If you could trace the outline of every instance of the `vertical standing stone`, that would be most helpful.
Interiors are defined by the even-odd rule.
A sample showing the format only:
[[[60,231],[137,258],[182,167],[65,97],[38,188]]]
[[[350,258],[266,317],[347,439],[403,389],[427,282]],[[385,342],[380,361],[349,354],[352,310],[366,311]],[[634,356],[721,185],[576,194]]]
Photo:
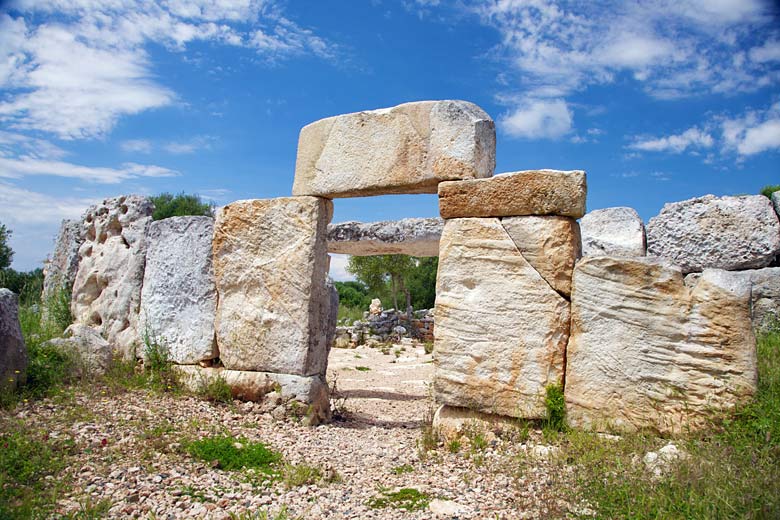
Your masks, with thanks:
[[[55,243],[55,247],[52,255],[45,263],[44,272],[43,297],[44,301],[53,296],[59,290],[71,291],[78,269],[79,249],[84,240],[84,232],[81,222],[70,220],[63,220]]]
[[[168,348],[171,361],[180,364],[192,364],[217,357],[214,327],[217,297],[212,264],[212,245],[214,221],[210,216],[184,216],[169,218],[150,224],[144,280],[141,298],[141,311],[139,333],[141,341],[147,335],[161,342]]]
[[[22,334],[18,316],[18,297],[8,289],[2,288],[0,294],[0,390],[16,388],[25,381],[26,371],[28,363],[27,351]]]
[[[661,259],[650,257],[625,258],[598,256],[582,258],[575,269],[573,282],[571,339],[568,346],[565,394],[568,420],[574,426],[598,430],[631,430],[651,428],[663,433],[678,432],[707,425],[707,420],[724,410],[746,401],[755,393],[757,380],[755,343],[750,320],[750,279],[720,270],[705,270],[693,288],[685,287],[680,268]]]
[[[105,339],[127,359],[135,358],[138,341],[138,332],[137,328],[146,253],[146,236],[154,206],[148,198],[133,195],[110,198],[89,209],[85,215],[83,225],[85,240],[79,249],[79,265],[73,287],[71,306],[76,323],[97,329]]]
[[[215,277],[219,296],[216,319],[216,331],[220,358],[226,368],[236,370],[273,372],[307,376],[324,373],[327,363],[327,328],[330,304],[330,294],[326,287],[328,260],[326,238],[327,225],[332,217],[332,202],[314,196],[285,198],[237,201],[224,207],[217,217],[213,244]]]
[[[437,403],[468,408],[487,413],[518,417],[539,418],[545,415],[544,399],[546,386],[563,383],[564,354],[569,332],[569,302],[555,291],[524,257],[498,218],[464,218],[446,221],[441,240],[435,315],[436,321],[434,390]]]

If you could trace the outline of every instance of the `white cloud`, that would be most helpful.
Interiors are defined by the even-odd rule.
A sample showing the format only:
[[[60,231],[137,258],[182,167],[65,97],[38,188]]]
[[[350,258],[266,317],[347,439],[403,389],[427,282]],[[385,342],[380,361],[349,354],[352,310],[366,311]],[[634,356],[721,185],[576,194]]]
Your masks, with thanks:
[[[0,157],[23,157],[39,159],[60,159],[68,155],[68,152],[46,140],[35,138],[22,134],[9,132],[0,130]]]
[[[80,165],[62,161],[38,159],[27,157],[12,158],[0,157],[0,178],[21,178],[31,176],[52,176],[77,179],[89,182],[108,184],[116,184],[129,179],[144,177],[168,177],[180,175],[176,171],[154,165],[144,165],[133,163],[124,163],[120,168],[94,167]]]
[[[573,119],[572,113],[564,100],[560,99],[545,100],[541,99],[530,99],[523,102],[511,112],[500,118],[499,123],[500,127],[511,136],[530,139],[548,138],[553,139],[563,136],[571,130]]]
[[[211,149],[212,143],[215,139],[210,136],[197,136],[186,141],[176,141],[168,142],[161,147],[170,154],[190,154],[199,151]]]
[[[342,254],[330,254],[330,265],[329,276],[336,281],[346,281],[355,280],[355,276],[345,270],[350,257],[351,256]]]
[[[760,63],[774,61],[780,61],[780,40],[766,41],[762,46],[755,47],[749,50],[749,55],[750,59]]]
[[[120,148],[125,152],[134,153],[142,153],[146,154],[151,153],[153,147],[151,141],[144,139],[135,139],[133,140],[128,140],[124,141],[120,144]]]
[[[173,51],[183,51],[190,42],[201,41],[253,49],[268,59],[277,60],[296,55],[311,54],[327,59],[335,57],[335,45],[283,16],[281,8],[272,0],[165,1],[141,0],[54,0],[44,1],[20,0],[13,7],[25,15],[15,18],[7,14],[0,14],[0,87],[8,90],[7,96],[0,103],[0,121],[9,127],[22,130],[43,130],[64,139],[101,138],[108,134],[120,118],[172,104],[177,94],[156,79],[146,49],[149,44],[161,44]],[[271,36],[268,44],[259,46],[252,36],[260,33]]]
[[[467,10],[477,15],[483,24],[495,29],[501,37],[494,54],[510,64],[510,70],[501,74],[509,92],[525,92],[528,97],[560,99],[589,86],[633,79],[650,95],[660,98],[692,96],[713,92],[727,94],[752,91],[780,83],[780,70],[768,63],[775,55],[776,32],[769,2],[758,0],[649,0],[641,2],[610,0],[603,2],[559,2],[551,0],[477,0],[464,3]],[[745,52],[757,41],[763,43],[750,54],[752,59],[734,59],[741,52]]]
[[[629,148],[643,151],[664,152],[681,153],[686,150],[692,148],[709,148],[713,146],[714,140],[710,134],[695,127],[687,130],[680,134],[657,138],[642,139],[638,139],[633,143],[629,145]]]
[[[203,199],[214,202],[220,201],[221,202],[227,200],[227,195],[231,193],[231,190],[223,188],[216,188],[214,189],[206,189],[198,190],[198,195]]]
[[[748,110],[743,116],[731,119],[724,119],[721,124],[725,150],[735,150],[739,155],[746,156],[768,151],[780,149],[780,103],[776,103],[765,111]]]

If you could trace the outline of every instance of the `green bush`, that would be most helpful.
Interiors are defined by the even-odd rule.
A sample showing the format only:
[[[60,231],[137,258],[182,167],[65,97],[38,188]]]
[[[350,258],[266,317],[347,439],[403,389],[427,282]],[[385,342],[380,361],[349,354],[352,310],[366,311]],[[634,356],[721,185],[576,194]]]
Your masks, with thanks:
[[[20,272],[10,268],[0,269],[0,288],[6,288],[19,295],[20,305],[31,305],[36,303],[40,303],[43,284],[43,273],[42,269],[37,269],[27,272]]]
[[[162,193],[151,198],[155,208],[152,216],[154,220],[160,220],[175,216],[214,216],[214,208],[213,204],[203,202],[198,195],[190,195],[182,193],[174,195],[170,193]]]
[[[563,431],[566,429],[564,392],[560,385],[550,385],[546,387],[545,403],[546,413],[545,428],[555,431]]]
[[[340,308],[341,306],[363,310],[368,310],[372,298],[369,296],[367,287],[362,283],[355,281],[338,282],[338,281],[333,283],[338,292]]]
[[[768,185],[764,187],[763,187],[759,194],[761,194],[769,198],[771,198],[772,194],[776,191],[780,191],[780,185]]]

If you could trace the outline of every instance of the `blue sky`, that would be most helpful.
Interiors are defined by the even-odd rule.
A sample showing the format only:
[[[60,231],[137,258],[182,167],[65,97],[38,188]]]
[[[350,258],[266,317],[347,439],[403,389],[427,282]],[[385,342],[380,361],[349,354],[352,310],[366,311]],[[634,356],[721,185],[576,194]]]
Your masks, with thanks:
[[[267,0],[163,1],[99,0],[0,1],[0,220],[13,230],[14,268],[37,268],[50,251],[61,218],[77,218],[86,207],[102,198],[125,193],[194,192],[220,205],[239,199],[287,196],[291,193],[298,133],[303,125],[323,117],[425,99],[466,99],[483,107],[497,122],[497,173],[533,168],[582,169],[588,171],[588,209],[625,205],[634,207],[646,221],[666,203],[709,193],[718,195],[755,193],[766,184],[780,184],[780,19],[775,4],[758,0],[534,1],[405,0],[295,2]],[[438,214],[435,195],[336,199],[334,221],[390,219]]]

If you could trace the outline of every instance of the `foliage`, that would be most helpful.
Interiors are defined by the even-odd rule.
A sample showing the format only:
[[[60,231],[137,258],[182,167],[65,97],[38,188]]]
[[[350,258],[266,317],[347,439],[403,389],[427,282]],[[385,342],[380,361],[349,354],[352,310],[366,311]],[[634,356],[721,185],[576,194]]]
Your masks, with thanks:
[[[371,302],[371,298],[368,294],[368,288],[363,283],[356,281],[349,281],[343,282],[335,281],[334,285],[338,292],[339,296],[339,301],[340,307],[342,306],[364,310],[367,310]]]
[[[406,301],[405,307],[411,306],[411,295],[407,283],[412,272],[417,266],[417,259],[406,255],[378,255],[374,256],[354,256],[350,257],[346,270],[350,273],[355,275],[358,280],[367,286],[370,291],[381,292],[389,285],[391,298],[395,309],[400,309],[398,298],[399,294],[404,294]]]
[[[438,257],[427,257],[425,258],[419,258],[417,267],[411,271],[408,282],[408,286],[412,297],[412,305],[414,309],[429,309],[434,307],[436,292],[436,284],[438,265]]]
[[[363,366],[357,366],[356,365],[355,370],[364,372],[372,370],[369,368],[371,367]]]
[[[62,288],[49,295],[44,303],[47,318],[55,325],[57,329],[64,331],[69,326],[73,323],[73,317],[70,305],[71,303],[71,291],[65,288]]]
[[[270,449],[264,444],[260,442],[252,442],[243,437],[236,438],[228,435],[222,435],[203,438],[189,443],[186,448],[188,453],[193,457],[214,464],[218,468],[230,471],[245,468],[255,468],[267,475],[275,475],[277,471],[277,465],[281,460],[281,454]]]
[[[4,224],[0,223],[0,270],[10,267],[14,253],[8,242],[12,233]]]
[[[41,268],[26,272],[20,272],[10,268],[0,270],[0,287],[6,288],[19,295],[20,304],[30,304],[39,303],[43,285],[43,272]]]
[[[154,221],[176,216],[188,216],[192,215],[197,216],[214,216],[214,208],[213,204],[203,202],[198,195],[184,194],[183,192],[175,195],[168,193],[162,193],[151,198],[155,208],[152,216]]]
[[[219,376],[219,377],[212,379],[202,387],[200,392],[201,396],[210,401],[218,403],[229,403],[233,400],[231,389],[230,387],[223,377]]]
[[[545,428],[558,432],[566,430],[564,393],[561,385],[547,385],[546,390],[545,401],[546,413]]]
[[[385,491],[381,495],[371,498],[368,503],[369,506],[376,509],[391,507],[408,511],[420,511],[426,509],[431,501],[429,495],[413,488],[403,488],[394,492]]]
[[[355,321],[363,320],[363,311],[359,308],[354,308],[345,306],[340,304],[339,306],[337,318],[338,323],[341,324],[352,325]]]
[[[177,390],[179,385],[175,374],[172,369],[172,363],[169,356],[169,348],[161,338],[157,338],[147,330],[144,335],[144,371],[146,378],[146,383],[149,388],[163,392],[168,391]]]
[[[684,436],[673,442],[688,455],[671,465],[668,471],[657,478],[650,478],[642,459],[645,453],[656,450],[666,442],[644,433],[626,434],[615,440],[607,441],[595,434],[571,430],[565,433],[559,465],[571,469],[580,491],[579,496],[597,509],[599,518],[668,519],[705,518],[780,518],[780,329],[775,328],[758,337],[757,349],[759,368],[758,393],[752,402],[716,420],[701,432]]]
[[[780,191],[780,185],[766,185],[768,186],[764,186],[759,193],[769,198],[771,198],[772,194],[776,191]]]
[[[317,467],[304,464],[285,464],[282,471],[284,486],[288,489],[305,485],[311,485],[325,480],[321,469]]]

